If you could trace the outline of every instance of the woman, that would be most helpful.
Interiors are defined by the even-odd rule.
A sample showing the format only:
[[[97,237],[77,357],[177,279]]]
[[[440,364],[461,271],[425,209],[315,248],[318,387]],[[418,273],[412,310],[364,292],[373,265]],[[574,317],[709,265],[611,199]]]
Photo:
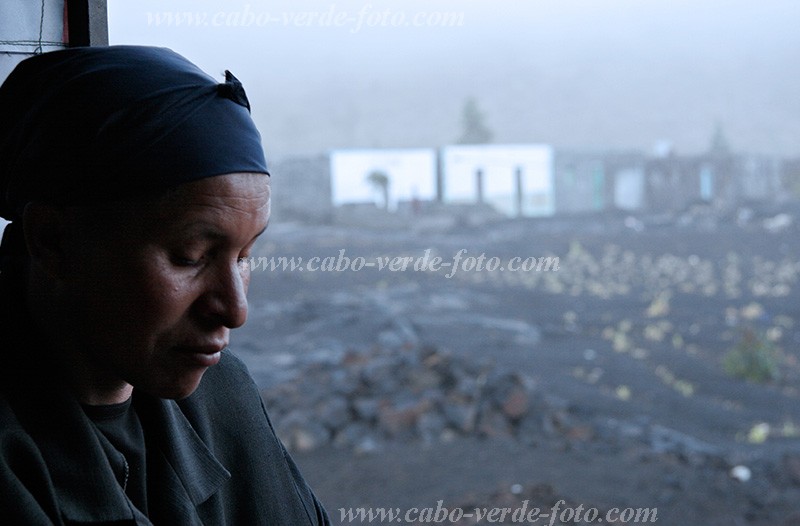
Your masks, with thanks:
[[[245,323],[249,269],[245,259],[269,220],[269,177],[259,135],[249,115],[249,104],[241,84],[229,72],[219,85],[184,58],[164,48],[121,47],[68,49],[23,60],[0,88],[0,216],[10,221],[0,247],[0,316],[3,360],[0,370],[0,522],[11,524],[328,524],[328,518],[274,433],[258,392],[243,365],[226,350],[230,331]]]

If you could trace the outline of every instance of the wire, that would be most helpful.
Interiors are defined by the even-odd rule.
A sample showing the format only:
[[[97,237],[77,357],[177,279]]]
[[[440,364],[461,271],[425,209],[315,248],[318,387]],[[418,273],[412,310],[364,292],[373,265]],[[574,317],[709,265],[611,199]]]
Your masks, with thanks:
[[[65,43],[61,41],[57,41],[43,40],[45,12],[45,0],[41,0],[38,39],[34,40],[27,40],[23,39],[19,40],[0,40],[0,46],[4,46],[33,47],[33,54],[40,54],[44,51],[43,47],[56,47],[61,48],[66,47]],[[31,51],[12,50],[0,50],[0,53],[9,54],[19,54],[30,55]]]
[[[41,0],[41,11],[39,25],[38,45],[34,51],[34,54],[42,54],[42,46],[43,28],[45,12],[45,0]]]

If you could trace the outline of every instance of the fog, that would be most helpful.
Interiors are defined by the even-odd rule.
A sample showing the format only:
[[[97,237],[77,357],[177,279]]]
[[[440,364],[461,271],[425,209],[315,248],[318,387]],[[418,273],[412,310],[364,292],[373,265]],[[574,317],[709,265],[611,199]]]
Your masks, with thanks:
[[[797,137],[800,133],[800,76],[795,65],[800,63],[800,34],[796,30],[800,5],[792,1],[581,1],[571,0],[493,3],[484,1],[402,2],[179,2],[110,0],[109,9],[111,42],[164,45],[176,49],[214,73],[229,68],[245,82],[270,155],[307,154],[343,147],[434,147],[454,142],[460,134],[460,111],[467,96],[477,98],[497,143],[543,142],[559,148],[650,149],[657,140],[669,140],[681,154],[705,151],[715,126],[721,124],[736,151],[787,156],[798,155]],[[464,22],[453,27],[394,27],[389,16],[369,27],[370,17],[387,12],[408,22],[417,14],[460,13]],[[310,20],[291,18],[302,12],[345,13],[352,20],[340,26],[321,27]],[[167,13],[217,15],[218,27],[161,18]],[[273,19],[272,23],[246,25],[245,13]]]

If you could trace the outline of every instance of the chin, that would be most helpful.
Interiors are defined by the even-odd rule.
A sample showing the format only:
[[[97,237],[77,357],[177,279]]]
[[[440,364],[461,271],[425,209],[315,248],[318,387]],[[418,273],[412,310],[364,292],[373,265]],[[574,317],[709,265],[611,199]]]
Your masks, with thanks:
[[[199,384],[196,384],[190,388],[179,391],[178,392],[168,393],[165,396],[159,397],[165,399],[179,400],[187,398],[195,392]]]
[[[201,381],[205,369],[197,373],[189,374],[183,376],[171,382],[147,385],[142,385],[140,389],[157,398],[166,399],[180,400],[188,397],[195,392]]]

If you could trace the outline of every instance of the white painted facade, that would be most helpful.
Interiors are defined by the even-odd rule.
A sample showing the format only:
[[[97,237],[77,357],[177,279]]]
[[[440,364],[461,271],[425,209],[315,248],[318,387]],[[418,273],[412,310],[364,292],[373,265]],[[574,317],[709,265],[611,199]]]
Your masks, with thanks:
[[[632,211],[639,210],[643,207],[644,201],[645,184],[644,173],[640,168],[629,168],[621,170],[614,175],[614,205],[621,210]]]
[[[330,153],[331,183],[332,201],[334,205],[374,203],[378,206],[383,206],[381,191],[368,181],[370,173],[377,171],[385,173],[389,181],[389,209],[396,209],[398,202],[415,200],[427,201],[436,199],[436,153],[434,149],[354,149],[350,150],[335,150]]]
[[[482,196],[483,201],[508,216],[549,216],[555,213],[553,150],[550,145],[467,145],[449,146],[442,148],[443,202],[448,203],[477,203]],[[482,193],[479,189],[478,177],[482,180]],[[519,187],[521,198],[517,196]]]

